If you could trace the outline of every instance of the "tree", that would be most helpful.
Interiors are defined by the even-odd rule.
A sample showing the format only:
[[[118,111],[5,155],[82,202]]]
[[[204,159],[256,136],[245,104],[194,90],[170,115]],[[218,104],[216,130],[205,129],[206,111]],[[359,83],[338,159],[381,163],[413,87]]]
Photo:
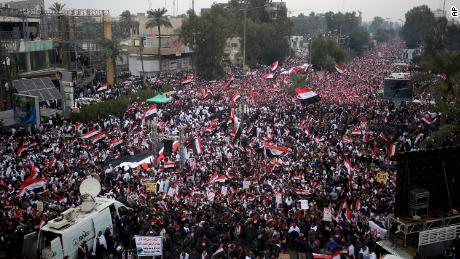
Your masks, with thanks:
[[[344,50],[340,48],[336,41],[330,38],[318,37],[313,40],[311,48],[311,55],[312,63],[316,68],[323,69],[333,70],[335,64],[339,64],[343,63],[346,59],[346,54]]]
[[[404,40],[409,48],[415,48],[417,44],[424,42],[432,31],[435,25],[435,20],[434,15],[431,11],[427,5],[423,5],[415,7],[406,13],[405,16],[406,21],[401,29],[401,35]]]
[[[296,36],[305,36],[309,35],[311,36],[316,34],[322,31],[325,31],[326,27],[326,21],[324,17],[323,16],[315,15],[313,11],[309,16],[304,16],[306,15],[301,14],[296,17],[291,17],[290,20],[292,21],[293,25],[292,34]]]
[[[361,26],[361,11],[358,17],[355,12],[340,13],[327,12],[325,16],[328,31],[337,36],[338,40],[341,45],[346,45],[350,50],[351,56],[357,55],[361,55],[363,51],[368,45],[370,42],[370,38],[369,34],[365,28]]]
[[[449,49],[450,43],[448,37],[445,36],[447,30],[443,21],[435,25],[429,35],[425,40],[425,48],[421,60],[421,67],[430,72],[428,76],[432,77],[425,81],[430,82],[427,87],[434,95],[436,99],[436,109],[442,114],[441,127],[432,134],[438,145],[443,146],[447,144],[460,144],[460,62],[457,61],[460,59],[460,49],[452,50]]]
[[[381,42],[386,42],[394,38],[396,34],[394,30],[392,29],[387,29],[379,28],[376,32],[375,30],[373,37],[376,41]]]
[[[291,33],[292,22],[287,16],[287,10],[284,6],[280,6],[270,15],[265,7],[270,2],[266,0],[249,0],[248,7],[247,19],[238,19],[241,14],[241,9],[233,9],[236,19],[234,23],[238,28],[238,33],[241,43],[241,52],[244,52],[244,22],[246,22],[246,64],[252,66],[258,64],[269,64],[276,60],[283,60],[290,52],[290,48],[288,38]]]
[[[107,39],[103,39],[100,43],[101,48],[101,52],[104,56],[104,57],[113,59],[112,60],[112,64],[114,73],[114,82],[116,82],[117,76],[116,62],[117,58],[121,58],[120,54],[121,50],[120,42],[118,40],[114,39],[113,40]]]
[[[382,17],[377,16],[376,18],[375,16],[369,27],[369,32],[374,33],[380,29],[385,29],[387,27],[386,22]]]
[[[63,12],[65,5],[66,7],[66,4],[62,4],[57,2],[54,2],[49,9],[54,13],[58,14],[62,13],[62,10]]]
[[[162,70],[162,64],[161,59],[162,61],[161,52],[161,28],[162,26],[166,28],[172,28],[172,25],[170,21],[168,16],[165,16],[166,12],[167,14],[167,9],[163,8],[158,8],[158,9],[146,11],[148,15],[147,18],[146,28],[155,28],[156,26],[158,33],[158,47],[159,67],[159,72],[163,71]]]
[[[191,9],[187,13],[187,17],[183,22],[180,34],[182,41],[193,49],[194,53],[194,61],[197,72],[207,79],[216,79],[221,77],[225,74],[223,68],[224,47],[225,48],[227,39],[231,36],[231,26],[233,18],[229,11],[216,4],[213,4],[210,11],[198,17]]]
[[[127,38],[130,37],[133,31],[138,31],[139,27],[139,22],[138,22],[133,19],[133,15],[131,14],[129,10],[124,10],[120,16],[120,25],[122,30],[122,34],[123,38]]]
[[[353,53],[353,54],[360,55],[362,54],[365,48],[369,45],[370,41],[369,33],[367,32],[365,28],[361,27],[358,27],[351,32],[349,36],[349,41],[348,45]]]

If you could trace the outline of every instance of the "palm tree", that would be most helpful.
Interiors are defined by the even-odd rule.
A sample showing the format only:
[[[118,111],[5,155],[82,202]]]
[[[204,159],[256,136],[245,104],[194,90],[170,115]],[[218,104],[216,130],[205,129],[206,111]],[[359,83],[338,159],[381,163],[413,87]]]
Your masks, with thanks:
[[[158,33],[158,52],[159,62],[159,71],[160,73],[162,69],[161,56],[161,29],[160,31],[161,26],[165,27],[166,28],[172,28],[171,21],[170,23],[169,17],[165,16],[166,12],[167,14],[167,9],[163,8],[158,8],[158,9],[146,11],[148,15],[147,18],[146,28],[152,28],[157,27]]]
[[[122,27],[123,36],[124,38],[127,34],[127,38],[131,36],[132,22],[132,16],[129,10],[125,10],[127,11],[123,11],[120,16],[120,23]]]
[[[63,38],[64,38],[65,24],[65,18],[61,15],[60,15],[63,11],[65,6],[65,4],[57,3],[59,2],[54,2],[50,8],[49,8],[52,13],[59,14],[57,15],[58,23],[58,34]]]
[[[58,13],[56,14],[62,13],[62,11],[63,11],[66,4],[63,4],[56,2],[55,1],[49,9],[54,13]]]
[[[117,58],[122,59],[121,55],[120,57],[121,49],[120,42],[117,40],[103,39],[100,44],[102,53],[106,58],[110,58],[112,59],[112,63],[114,74],[114,80],[112,81],[116,82],[117,76],[116,62]]]

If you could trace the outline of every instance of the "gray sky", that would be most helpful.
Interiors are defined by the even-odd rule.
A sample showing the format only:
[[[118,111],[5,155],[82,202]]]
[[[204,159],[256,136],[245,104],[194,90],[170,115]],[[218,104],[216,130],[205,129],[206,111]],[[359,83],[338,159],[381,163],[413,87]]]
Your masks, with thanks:
[[[296,15],[302,12],[307,14],[313,11],[317,13],[321,13],[329,11],[362,11],[364,20],[372,20],[373,17],[378,16],[386,18],[390,18],[394,21],[400,19],[404,19],[404,14],[413,7],[424,4],[428,5],[432,10],[442,8],[443,0],[284,0],[287,4],[290,15]],[[134,13],[143,12],[149,8],[149,0],[55,0],[45,0],[47,8],[54,2],[66,3],[66,8],[87,9],[85,8],[102,9],[109,9],[112,15],[118,15],[124,10],[129,10]],[[166,7],[169,11],[168,14],[173,14],[173,0],[150,0],[152,8]],[[195,10],[208,7],[214,2],[221,3],[228,0],[195,0]],[[179,3],[177,14],[185,13],[192,5],[192,0],[174,0]],[[453,5],[460,9],[460,0],[445,0],[447,11]]]

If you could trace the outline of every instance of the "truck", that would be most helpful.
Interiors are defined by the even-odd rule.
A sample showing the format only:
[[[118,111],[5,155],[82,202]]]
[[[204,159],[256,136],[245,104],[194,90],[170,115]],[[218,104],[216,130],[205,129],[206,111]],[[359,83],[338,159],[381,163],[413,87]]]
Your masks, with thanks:
[[[120,216],[121,208],[130,209],[118,201],[113,199],[101,197],[95,197],[91,210],[86,209],[83,204],[75,208],[68,209],[56,218],[48,222],[39,230],[37,240],[37,249],[39,258],[48,259],[61,259],[65,257],[72,259],[77,258],[79,246],[86,240],[89,249],[93,249],[93,240],[101,230],[103,234],[107,229],[113,230],[113,222],[116,216]]]

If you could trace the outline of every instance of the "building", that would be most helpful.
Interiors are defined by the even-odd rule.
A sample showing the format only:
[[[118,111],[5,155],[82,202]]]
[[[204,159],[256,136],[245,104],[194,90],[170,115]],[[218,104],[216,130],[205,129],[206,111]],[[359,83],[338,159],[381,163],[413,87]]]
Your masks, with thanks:
[[[46,5],[44,5],[44,0],[0,0],[0,7],[4,8],[19,9],[34,9],[39,10]]]
[[[135,18],[139,23],[139,34],[132,34],[131,41],[128,47],[129,72],[133,75],[139,76],[143,73],[148,76],[155,75],[160,71],[160,67],[158,55],[158,47],[160,41],[158,35],[157,28],[146,28],[146,24],[148,19],[145,13],[139,13]],[[184,18],[174,17],[169,17],[172,28],[161,27],[161,54],[162,58],[161,71],[171,71],[192,70],[192,52],[189,47],[185,46],[182,42],[179,36],[179,32]]]
[[[29,13],[25,15],[19,9],[4,8],[0,8],[0,45],[6,53],[1,54],[10,58],[11,69],[9,73],[13,73],[17,76],[21,77],[25,77],[34,71],[46,69],[50,67],[50,62],[52,54],[53,42],[48,39],[42,39],[40,33],[41,19],[39,13]]]
[[[265,8],[271,19],[277,19],[277,18],[279,11],[283,10],[287,11],[285,2],[270,2],[266,8]]]

